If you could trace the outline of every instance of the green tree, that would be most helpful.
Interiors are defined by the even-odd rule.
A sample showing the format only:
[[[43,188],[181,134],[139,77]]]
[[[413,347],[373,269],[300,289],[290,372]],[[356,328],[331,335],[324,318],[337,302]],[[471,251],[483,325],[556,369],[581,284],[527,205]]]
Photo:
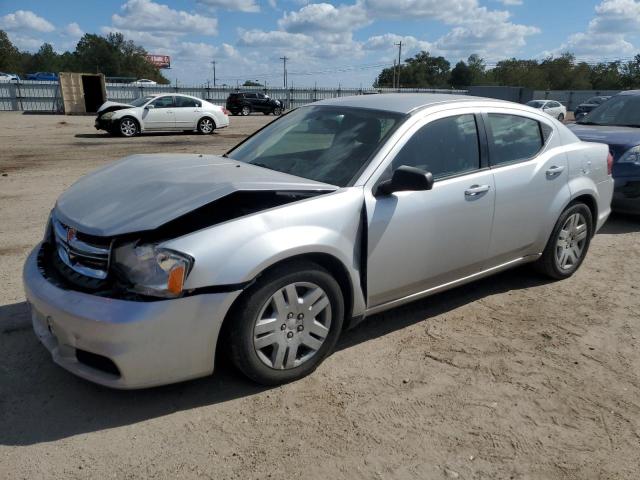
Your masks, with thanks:
[[[628,89],[635,89],[640,88],[640,55],[636,55],[633,60],[629,61],[625,63],[621,66],[621,81],[623,88]]]
[[[590,79],[593,89],[598,90],[616,90],[622,88],[622,84],[621,65],[619,61],[606,63],[599,63],[591,67]]]
[[[21,56],[19,50],[13,45],[5,31],[0,30],[0,71],[9,72],[9,73],[18,72],[22,73],[21,64]]]
[[[474,77],[473,72],[469,67],[464,61],[459,61],[456,65],[451,72],[450,81],[451,86],[455,88],[459,88],[466,87],[472,85]]]
[[[246,80],[243,84],[242,86],[249,87],[257,87],[262,86],[262,84],[256,81],[248,80]]]
[[[485,82],[486,69],[486,65],[484,59],[477,54],[473,54],[468,57],[467,64],[472,73],[471,85],[476,85],[481,84]]]
[[[47,43],[44,43],[37,52],[30,57],[26,65],[28,72],[58,72],[60,69],[60,62],[59,55],[54,50],[51,44]]]

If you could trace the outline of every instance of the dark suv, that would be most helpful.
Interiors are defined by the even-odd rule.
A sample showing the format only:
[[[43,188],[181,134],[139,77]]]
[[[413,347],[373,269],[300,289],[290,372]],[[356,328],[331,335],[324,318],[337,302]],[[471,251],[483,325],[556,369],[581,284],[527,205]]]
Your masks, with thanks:
[[[267,95],[257,92],[239,92],[237,93],[231,93],[227,99],[226,104],[226,109],[230,111],[233,115],[241,114],[246,116],[253,112],[261,112],[267,115],[272,113],[280,116],[283,110],[283,105],[281,101],[272,99]]]

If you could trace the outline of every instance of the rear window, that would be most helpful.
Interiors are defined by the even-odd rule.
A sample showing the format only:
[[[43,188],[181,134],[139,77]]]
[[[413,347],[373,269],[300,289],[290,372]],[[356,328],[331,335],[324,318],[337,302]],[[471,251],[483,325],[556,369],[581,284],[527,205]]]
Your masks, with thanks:
[[[492,166],[498,166],[528,160],[535,156],[542,148],[544,144],[543,133],[539,122],[530,118],[506,114],[488,114],[488,124],[490,132],[490,158]]]
[[[176,107],[183,108],[190,108],[199,107],[202,105],[201,104],[198,100],[194,99],[188,97],[176,96]]]

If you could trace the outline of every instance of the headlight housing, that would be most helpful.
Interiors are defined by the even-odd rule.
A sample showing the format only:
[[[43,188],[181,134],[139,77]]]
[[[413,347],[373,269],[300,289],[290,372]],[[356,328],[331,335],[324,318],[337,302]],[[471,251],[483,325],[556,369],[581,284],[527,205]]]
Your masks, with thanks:
[[[634,163],[640,165],[640,146],[636,146],[624,153],[624,154],[618,161],[618,163]]]
[[[112,118],[115,114],[115,112],[111,111],[113,112],[108,112],[100,116],[100,118],[104,120],[108,120],[112,119]]]
[[[114,266],[130,287],[131,291],[146,295],[167,298],[176,298],[183,294],[184,283],[193,265],[193,260],[190,256],[171,250],[161,248],[154,244],[148,244],[138,245],[136,241],[117,248],[114,252]]]

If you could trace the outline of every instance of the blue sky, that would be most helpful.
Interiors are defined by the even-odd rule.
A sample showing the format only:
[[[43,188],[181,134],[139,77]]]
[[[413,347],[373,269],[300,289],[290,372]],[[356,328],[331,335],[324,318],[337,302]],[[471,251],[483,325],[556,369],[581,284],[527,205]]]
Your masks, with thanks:
[[[58,51],[71,50],[84,32],[105,34],[111,31],[119,31],[143,46],[151,53],[171,55],[173,68],[165,72],[168,77],[186,84],[200,84],[212,79],[211,61],[216,59],[218,81],[231,84],[251,78],[273,85],[282,84],[282,56],[289,57],[289,82],[295,85],[342,86],[369,86],[383,65],[390,65],[397,56],[396,42],[402,40],[405,45],[403,59],[421,50],[444,56],[453,63],[477,52],[490,64],[508,57],[535,58],[571,51],[581,59],[593,61],[630,58],[640,51],[640,0],[351,0],[324,3],[302,0],[0,0],[0,25],[19,48],[32,51],[45,41],[52,43]]]

